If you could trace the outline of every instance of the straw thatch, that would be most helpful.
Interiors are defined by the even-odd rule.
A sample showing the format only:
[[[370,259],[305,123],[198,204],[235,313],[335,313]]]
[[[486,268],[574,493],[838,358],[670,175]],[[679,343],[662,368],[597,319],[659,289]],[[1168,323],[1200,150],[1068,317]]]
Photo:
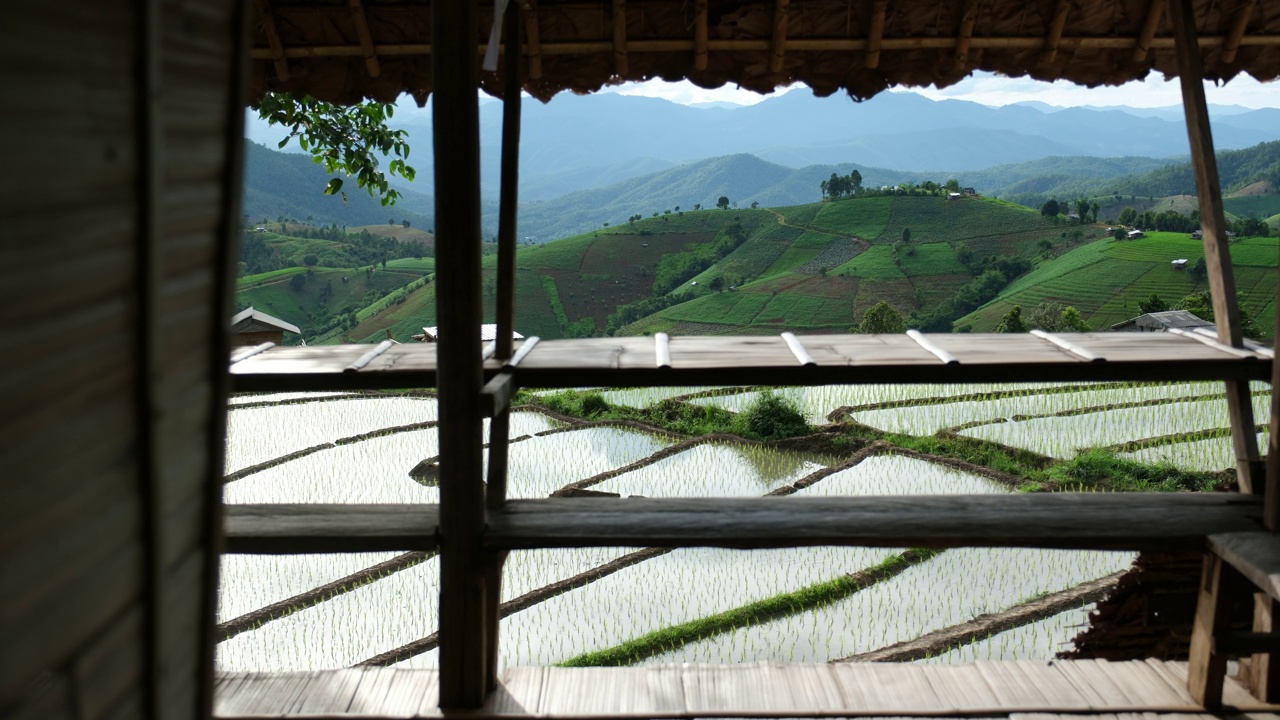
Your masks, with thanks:
[[[749,2],[726,0],[529,0],[524,14],[527,91],[545,101],[560,91],[591,92],[611,83],[651,79],[688,80],[706,88],[732,84],[763,93],[800,81],[824,96],[841,90],[863,100],[891,86],[951,85],[977,70],[1048,80],[1067,79],[1084,85],[1117,84],[1146,76],[1152,68],[1172,77],[1177,72],[1167,0],[772,0]],[[412,0],[256,0],[252,55],[251,93],[281,90],[349,103],[367,97],[388,101],[407,91],[423,103],[432,89],[430,62],[431,3]],[[1194,0],[1207,79],[1228,80],[1243,71],[1265,81],[1280,76],[1280,7],[1255,0]],[[478,36],[483,47],[490,35],[494,4],[480,2]],[[481,73],[484,89],[500,95],[499,73]]]

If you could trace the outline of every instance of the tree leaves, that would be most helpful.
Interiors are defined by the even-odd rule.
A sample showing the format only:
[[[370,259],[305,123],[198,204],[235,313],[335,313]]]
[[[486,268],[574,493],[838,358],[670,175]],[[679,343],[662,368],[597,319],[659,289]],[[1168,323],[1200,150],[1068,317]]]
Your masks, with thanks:
[[[286,93],[266,93],[252,109],[271,124],[289,128],[289,135],[277,145],[282,149],[295,137],[300,148],[311,154],[315,163],[324,165],[326,172],[354,176],[358,187],[366,190],[371,197],[380,198],[383,207],[394,204],[402,195],[389,185],[387,173],[413,181],[417,175],[415,169],[404,162],[410,151],[407,131],[390,129],[386,123],[394,115],[394,105],[369,101],[348,107],[320,101],[308,96],[297,98]],[[340,194],[346,200],[342,179],[334,177],[325,186],[324,195]],[[380,168],[379,155],[391,158],[385,174]]]

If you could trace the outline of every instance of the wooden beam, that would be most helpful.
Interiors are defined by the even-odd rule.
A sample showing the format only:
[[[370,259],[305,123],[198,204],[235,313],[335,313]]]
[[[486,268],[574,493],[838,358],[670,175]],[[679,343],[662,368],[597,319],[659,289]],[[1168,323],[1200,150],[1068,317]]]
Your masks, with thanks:
[[[1258,498],[1228,494],[1047,493],[986,496],[840,497],[649,499],[559,498],[511,501],[489,515],[485,546],[496,549],[609,546],[770,548],[827,545],[894,547],[1033,547],[1093,549],[1204,548],[1205,536],[1226,530],[1257,528],[1261,507]]]
[[[440,704],[441,708],[475,708],[481,706],[490,687],[486,614],[487,591],[485,554],[481,546],[484,516],[482,413],[476,401],[482,384],[480,328],[481,312],[480,152],[479,148],[477,6],[471,2],[434,2],[432,8],[433,142],[436,197],[435,216],[437,235],[451,239],[437,248],[436,266],[439,330],[437,370],[440,464],[441,541],[439,626]]]
[[[1050,343],[1035,335],[940,334],[924,336],[928,345],[959,361],[944,366],[937,355],[906,335],[806,335],[802,343],[814,365],[798,366],[794,352],[781,337],[678,337],[669,339],[666,369],[655,364],[655,338],[626,337],[524,341],[509,361],[490,360],[483,371],[489,377],[512,367],[520,386],[546,388],[592,385],[647,386],[753,384],[795,385],[903,382],[1008,382],[1145,380],[1271,380],[1275,362],[1261,353],[1238,357],[1192,338],[1166,333],[1085,333],[1056,335]],[[437,385],[437,347],[433,342],[396,345],[356,372],[344,371],[369,345],[274,347],[229,367],[234,390],[238,392],[336,391]]]
[[[1193,623],[1188,665],[1188,690],[1193,699],[1208,712],[1216,712],[1221,708],[1227,658],[1225,654],[1215,651],[1214,642],[1215,634],[1229,626],[1230,616],[1230,602],[1226,586],[1227,570],[1221,558],[1209,552],[1205,555],[1195,617]]]
[[[1280,600],[1280,536],[1264,531],[1238,531],[1211,535],[1207,539],[1209,550],[1221,558],[1257,588],[1274,599]]]
[[[1264,508],[1264,525],[1269,531],[1276,532],[1280,529],[1280,392],[1275,392],[1280,386],[1280,364],[1273,361],[1270,383],[1272,389],[1270,409],[1268,450],[1265,469]],[[1280,338],[1280,314],[1278,314],[1275,328],[1277,333],[1273,337]],[[1280,302],[1280,287],[1277,287],[1277,301]]]
[[[268,42],[271,60],[273,60],[277,77],[283,82],[290,80],[290,71],[285,51],[276,26],[269,0],[254,0],[257,13]]]
[[[232,554],[278,554],[405,551],[427,551],[439,548],[439,505],[271,504],[260,505],[228,504],[225,511],[226,552]]]
[[[526,41],[530,62],[528,76],[533,80],[541,77],[541,55],[558,56],[613,52],[612,40],[538,43],[533,34],[528,34]],[[788,52],[859,52],[869,50],[869,40],[860,38],[799,38],[792,36],[787,41]],[[1011,50],[1036,50],[1045,48],[1046,36],[972,37],[969,42],[970,49]],[[943,50],[955,48],[957,37],[911,37],[907,38],[882,38],[879,48],[884,51]],[[284,58],[361,57],[364,52],[359,45],[309,45],[284,48]],[[1060,49],[1099,49],[1122,50],[1136,48],[1139,39],[1133,37],[1089,37],[1062,37]],[[696,39],[671,39],[667,40],[628,40],[628,51],[650,53],[690,53],[696,50]],[[707,51],[726,52],[767,52],[772,48],[769,39],[728,39],[707,41]],[[412,44],[384,44],[375,46],[379,55],[385,57],[423,56],[432,54],[430,43]],[[1280,48],[1280,35],[1249,35],[1241,39],[1241,47]],[[1223,47],[1227,36],[1203,36],[1198,40],[1202,50]],[[1149,49],[1172,49],[1176,43],[1170,36],[1152,39]],[[268,48],[254,48],[249,51],[250,58],[256,60],[272,60],[275,54]],[[526,12],[526,33],[533,24]]]
[[[1232,27],[1223,46],[1221,60],[1224,65],[1233,63],[1256,6],[1256,0],[1244,0],[1234,17]]]
[[[136,590],[142,619],[137,651],[141,716],[159,719],[166,704],[165,568],[161,544],[170,534],[165,532],[164,444],[166,369],[161,302],[165,237],[165,175],[164,80],[165,50],[162,0],[142,0],[134,4],[137,57],[133,91],[133,110],[135,118],[135,185],[133,193],[136,228],[133,234],[133,294],[126,299],[133,306],[132,349],[134,437],[129,451],[132,455],[138,524],[130,548],[138,554]]]
[[[216,360],[231,349],[226,319],[232,316],[239,255],[240,229],[238,220],[241,216],[245,155],[245,122],[244,101],[247,95],[248,75],[247,47],[249,43],[251,11],[247,3],[237,2],[229,29],[232,34],[224,126],[224,162],[219,216],[222,221],[217,233],[212,305],[216,319],[209,325],[211,355],[206,366],[211,396],[207,427],[206,466],[201,535],[206,539],[200,614],[202,621],[197,658],[200,665],[199,707],[207,710],[214,706],[215,683],[214,670],[218,632],[215,624],[219,608],[221,556],[225,548],[223,486],[227,446],[229,382],[227,370]]]
[[[528,65],[527,70],[529,80],[540,80],[543,74],[541,61],[542,59],[537,6],[536,0],[529,0],[524,10],[525,24],[525,39]]]
[[[956,68],[961,69],[967,69],[969,55],[973,31],[977,20],[979,0],[965,0],[955,44],[953,61]]]
[[[518,204],[519,159],[523,82],[520,53],[522,29],[519,2],[509,2],[507,8],[504,64],[505,70],[503,107],[497,273],[495,357],[504,361],[512,356],[515,325],[516,241]]]
[[[773,74],[782,71],[786,49],[789,0],[775,0],[774,22],[771,46],[770,70]]]
[[[628,75],[629,69],[627,53],[627,20],[625,0],[612,0],[613,49],[615,61],[614,75],[619,78],[624,78]]]
[[[1274,703],[1280,699],[1280,642],[1251,656],[1249,664],[1249,684],[1254,696],[1263,702]],[[1253,628],[1254,632],[1275,636],[1278,630],[1277,621],[1280,617],[1280,603],[1265,593],[1254,593],[1255,606]]]
[[[349,0],[349,5],[352,21],[355,26],[369,75],[374,78],[378,77],[381,73],[380,65],[368,24],[366,15],[361,0]]]
[[[864,64],[869,69],[877,69],[879,64],[881,48],[887,12],[888,0],[876,0],[873,4],[866,47],[866,51]]]
[[[1132,57],[1133,63],[1145,63],[1168,0],[1151,0],[1142,28],[1137,38]]]
[[[1203,83],[1203,65],[1198,41],[1193,0],[1172,0],[1170,18],[1177,44],[1176,53],[1193,166],[1197,185],[1205,255],[1219,341],[1236,348],[1243,347],[1236,288],[1229,249],[1220,183]],[[1255,492],[1253,472],[1259,459],[1250,392],[1247,383],[1228,382],[1226,388],[1238,480],[1241,492]]]
[[[1056,62],[1059,48],[1072,4],[1072,0],[1058,0],[1054,16],[1047,35],[1045,50],[1040,59],[1041,65],[1051,65]]]
[[[510,401],[516,390],[516,384],[511,373],[504,372],[494,376],[481,390],[479,402],[486,417],[496,418],[507,411]]]
[[[695,7],[694,68],[700,71],[706,70],[708,66],[708,0],[696,0]]]

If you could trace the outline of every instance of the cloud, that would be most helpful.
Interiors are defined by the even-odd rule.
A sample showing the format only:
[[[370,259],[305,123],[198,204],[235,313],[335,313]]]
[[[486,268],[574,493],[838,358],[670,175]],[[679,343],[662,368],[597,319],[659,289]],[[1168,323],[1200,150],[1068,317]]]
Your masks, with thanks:
[[[1164,107],[1181,104],[1181,91],[1178,79],[1168,80],[1154,71],[1146,79],[1121,85],[1089,88],[1065,81],[1045,82],[1027,78],[1010,78],[987,73],[978,73],[948,88],[905,88],[897,91],[917,93],[932,99],[959,99],[995,106],[1027,101],[1037,101],[1061,107],[1090,106],[1125,106],[1139,108]],[[657,97],[681,104],[689,104],[719,101],[743,105],[750,105],[796,88],[783,88],[770,95],[762,95],[729,85],[710,90],[685,82],[670,83],[658,80],[641,83],[628,83],[606,91],[623,94]],[[1206,82],[1206,95],[1210,103],[1258,108],[1280,107],[1280,82],[1260,83],[1245,74],[1222,86]]]

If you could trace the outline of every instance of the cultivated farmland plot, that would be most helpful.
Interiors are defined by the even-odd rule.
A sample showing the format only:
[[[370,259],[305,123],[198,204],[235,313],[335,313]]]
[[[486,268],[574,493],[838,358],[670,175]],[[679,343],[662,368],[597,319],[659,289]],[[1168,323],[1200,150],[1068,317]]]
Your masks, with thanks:
[[[901,549],[820,547],[746,552],[696,548],[669,551],[634,548],[549,549],[513,552],[505,565],[500,648],[502,665],[599,662],[683,662],[828,661],[872,651],[1123,570],[1132,562],[1132,553],[971,548],[913,555]],[[987,440],[1057,458],[1070,458],[1080,449],[1105,447],[1137,460],[1196,470],[1220,470],[1233,464],[1220,384],[1192,383],[1153,385],[1108,383],[1083,385],[957,386],[848,386],[784,389],[813,423],[850,422],[905,436],[955,436]],[[701,441],[595,423],[570,426],[527,408],[512,414],[510,495],[517,498],[545,497],[570,484],[624,496],[671,497],[758,496],[773,493],[816,496],[1005,493],[1012,487],[999,473],[976,474],[920,457],[883,452],[841,457],[724,439]],[[217,657],[221,669],[283,671],[350,666],[396,650],[383,661],[416,667],[433,667],[439,582],[436,558],[377,554],[223,558],[218,618],[224,630]],[[431,397],[295,394],[235,398],[228,425],[226,502],[430,503],[439,499],[433,482],[411,478],[408,470],[437,455],[436,402]],[[924,661],[955,662],[977,659],[1046,659],[1068,648],[1092,606],[1085,605],[942,652]],[[604,391],[610,403],[642,408],[670,399],[743,411],[762,390],[755,388],[710,392],[705,388],[654,388]],[[1269,388],[1258,383],[1253,404],[1257,423],[1267,422]],[[886,566],[897,568],[863,584],[849,580]],[[572,578],[571,589],[547,587]]]

